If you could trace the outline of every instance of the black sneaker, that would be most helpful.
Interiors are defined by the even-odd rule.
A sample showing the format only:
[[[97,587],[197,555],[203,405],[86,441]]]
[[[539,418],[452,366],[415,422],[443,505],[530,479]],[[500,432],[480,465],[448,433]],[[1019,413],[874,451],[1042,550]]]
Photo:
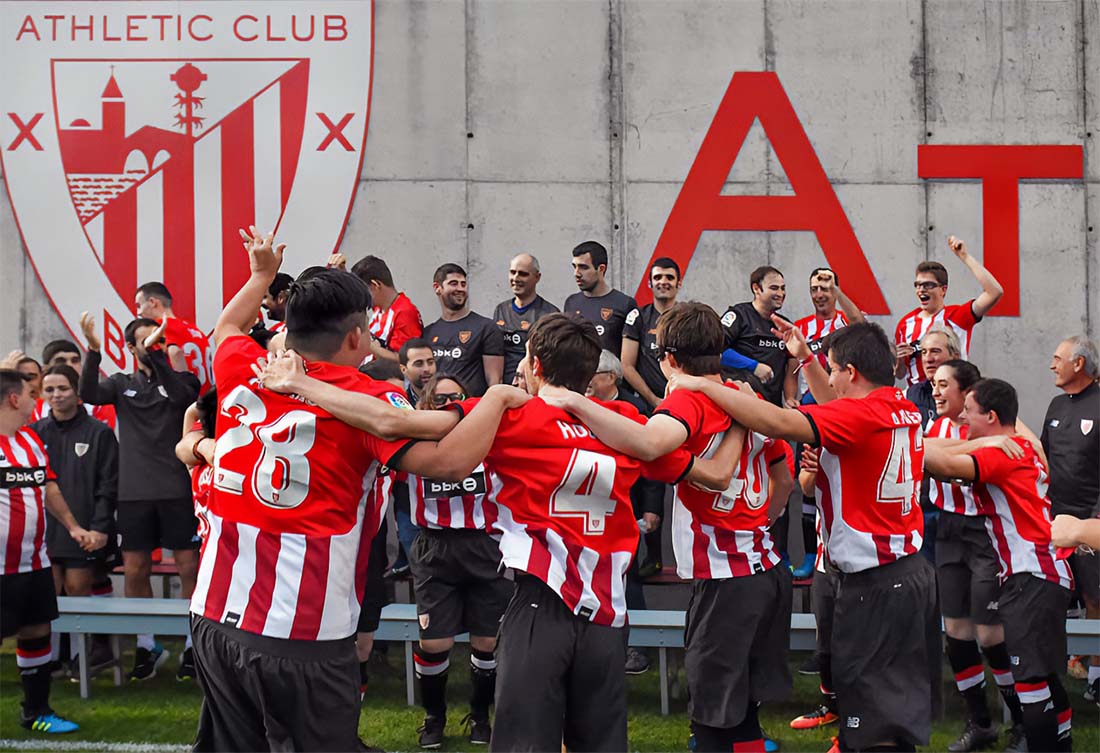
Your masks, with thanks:
[[[1008,741],[1004,749],[1005,753],[1027,753],[1028,749],[1024,725],[1015,725],[1009,730],[1008,737]]]
[[[805,675],[815,675],[820,674],[820,665],[818,656],[815,651],[798,668],[798,673]]]
[[[109,667],[116,661],[110,645],[108,641],[92,641],[88,657],[88,667],[89,675],[93,675]]]
[[[193,657],[193,648],[186,648],[182,654],[180,663],[176,675],[177,682],[196,678],[196,670]]]
[[[419,747],[426,749],[432,749],[439,748],[443,742],[445,725],[446,721],[444,717],[426,716],[423,725],[418,729],[419,735]]]
[[[949,753],[967,753],[985,748],[996,742],[999,736],[998,725],[993,721],[987,726],[980,726],[970,719],[959,738],[948,746]]]
[[[625,666],[625,673],[629,675],[639,675],[645,673],[650,667],[650,661],[643,653],[634,647],[630,647],[627,651]]]
[[[662,572],[662,563],[658,560],[643,563],[639,568],[638,575],[639,580],[643,580],[654,577]]]
[[[1099,678],[1087,684],[1083,696],[1084,700],[1096,702],[1100,706],[1100,678]]]
[[[492,729],[488,718],[481,719],[475,718],[471,713],[464,717],[463,722],[467,728],[469,743],[476,745],[488,745],[490,742]]]
[[[163,664],[170,656],[169,652],[159,645],[155,645],[154,649],[150,650],[138,647],[135,652],[135,664],[129,675],[129,680],[136,680],[141,681],[149,679],[155,676],[157,668]]]

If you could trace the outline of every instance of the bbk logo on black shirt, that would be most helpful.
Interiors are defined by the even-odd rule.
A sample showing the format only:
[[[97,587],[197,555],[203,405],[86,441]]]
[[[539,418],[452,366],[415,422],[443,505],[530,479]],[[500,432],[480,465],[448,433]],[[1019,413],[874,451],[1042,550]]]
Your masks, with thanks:
[[[471,495],[483,495],[486,491],[486,484],[484,471],[477,471],[461,481],[457,482],[441,481],[428,478],[423,479],[425,498],[446,499],[454,496]]]

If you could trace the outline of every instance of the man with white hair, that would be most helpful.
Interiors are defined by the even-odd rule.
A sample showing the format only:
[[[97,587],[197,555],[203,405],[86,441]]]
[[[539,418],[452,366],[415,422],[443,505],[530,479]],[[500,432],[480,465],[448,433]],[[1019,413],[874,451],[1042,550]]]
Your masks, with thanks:
[[[1044,420],[1041,441],[1048,459],[1050,482],[1048,494],[1052,504],[1052,516],[1067,514],[1082,519],[1096,517],[1100,503],[1100,389],[1096,381],[1100,373],[1097,345],[1079,334],[1063,340],[1055,350],[1050,367],[1055,376],[1055,385],[1063,391],[1051,401]],[[1077,551],[1070,559],[1078,592],[1085,604],[1088,619],[1100,618],[1100,563],[1096,554]],[[1086,699],[1100,702],[1100,656],[1093,656],[1088,669]]]

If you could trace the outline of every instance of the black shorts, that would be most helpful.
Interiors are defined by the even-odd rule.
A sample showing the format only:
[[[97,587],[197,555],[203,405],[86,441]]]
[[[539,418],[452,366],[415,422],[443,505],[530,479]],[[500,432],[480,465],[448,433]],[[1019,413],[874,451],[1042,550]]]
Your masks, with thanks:
[[[501,623],[496,652],[498,667],[491,751],[558,751],[563,744],[570,751],[627,751],[627,714],[625,673],[626,649],[626,630],[594,623],[573,614],[557,594],[537,578],[517,572],[516,588]]]
[[[779,565],[759,574],[716,580],[694,579],[686,616],[684,665],[689,693],[689,718],[694,722],[716,728],[734,728],[743,721],[750,703],[785,699],[791,691],[791,677],[787,663],[792,601],[791,571]]]
[[[1000,624],[996,606],[1000,590],[998,579],[999,562],[987,529],[985,516],[969,516],[940,511],[936,541],[936,569],[942,615],[947,618],[968,619],[979,625]]]
[[[1084,553],[1078,550],[1068,560],[1073,573],[1076,587],[1076,592],[1084,602],[1096,604],[1100,601],[1100,557],[1096,552]]]
[[[257,750],[348,751],[361,750],[357,732],[360,702],[358,666],[354,638],[324,641],[289,640],[269,638],[222,625],[192,614],[191,623],[197,677],[204,693],[194,751]]]
[[[117,527],[122,540],[120,548],[124,551],[151,551],[157,548],[172,550],[196,550],[200,548],[201,541],[197,531],[197,519],[194,512],[194,502],[190,497],[176,500],[135,501],[118,501],[117,506]]]
[[[1010,655],[1013,675],[1017,681],[1033,680],[1054,674],[1063,675],[1066,670],[1066,612],[1071,594],[1069,590],[1057,584],[1037,577],[1029,573],[1018,573],[1008,578],[1003,585],[998,601],[998,609],[1005,634],[1005,643]]]
[[[66,557],[50,556],[51,565],[57,566],[63,569],[93,569],[103,561],[103,557],[96,553],[81,557]]]
[[[837,573],[833,569],[822,572],[815,570],[811,587],[811,603],[816,625],[816,653],[820,656],[831,654],[831,648],[834,612],[839,582]]]
[[[468,632],[476,636],[496,636],[501,619],[512,595],[514,584],[505,578],[499,568],[501,559],[498,543],[483,531],[456,529],[441,530],[421,528],[408,554],[421,630],[420,635],[423,639],[446,638]]]
[[[21,628],[50,623],[59,616],[52,573],[49,567],[28,572],[0,575],[0,639],[16,634]]]
[[[863,749],[873,745],[894,742],[911,745],[927,745],[941,684],[942,638],[936,606],[936,592],[934,568],[918,553],[889,564],[856,573],[842,573],[834,613],[832,640],[832,676],[837,696],[842,749]]]
[[[383,576],[387,563],[387,523],[384,517],[379,530],[372,540],[368,557],[366,579],[357,628],[357,633],[372,633],[378,630],[380,622],[380,615],[383,608],[388,602],[387,593]]]

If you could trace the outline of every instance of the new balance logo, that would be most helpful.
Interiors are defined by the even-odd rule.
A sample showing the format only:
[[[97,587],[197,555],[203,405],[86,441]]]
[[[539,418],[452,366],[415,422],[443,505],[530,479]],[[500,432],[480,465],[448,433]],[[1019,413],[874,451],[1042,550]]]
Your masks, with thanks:
[[[860,724],[860,717],[848,717],[846,724],[848,728],[855,729],[859,728]]]
[[[998,611],[999,605],[997,601],[992,601],[987,604],[986,610],[990,611]]]

